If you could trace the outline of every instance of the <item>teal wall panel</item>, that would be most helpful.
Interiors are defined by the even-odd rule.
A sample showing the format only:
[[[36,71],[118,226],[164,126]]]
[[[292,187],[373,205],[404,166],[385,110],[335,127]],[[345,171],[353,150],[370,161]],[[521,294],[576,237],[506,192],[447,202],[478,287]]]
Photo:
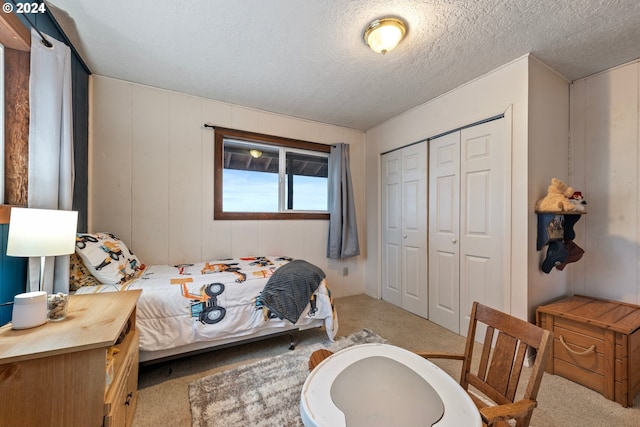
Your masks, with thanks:
[[[26,286],[27,266],[28,258],[16,257],[11,257],[6,255],[8,231],[8,224],[0,224],[0,298],[0,304],[12,303],[15,295],[20,293],[25,292]],[[3,325],[11,321],[12,309],[12,304],[0,305],[0,325]]]

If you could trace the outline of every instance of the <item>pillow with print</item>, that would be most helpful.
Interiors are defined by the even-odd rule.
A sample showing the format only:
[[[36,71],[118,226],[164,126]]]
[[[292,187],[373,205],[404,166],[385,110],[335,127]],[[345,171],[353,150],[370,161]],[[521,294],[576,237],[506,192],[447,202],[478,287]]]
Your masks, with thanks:
[[[77,253],[70,254],[70,272],[69,291],[76,291],[80,288],[86,286],[94,286],[99,285],[102,283],[93,276]]]
[[[112,285],[123,284],[134,278],[138,277],[144,269],[144,265],[139,260],[124,243],[113,234],[101,232],[102,233],[78,233],[76,237],[76,253],[80,256],[88,270],[101,282],[106,285]]]

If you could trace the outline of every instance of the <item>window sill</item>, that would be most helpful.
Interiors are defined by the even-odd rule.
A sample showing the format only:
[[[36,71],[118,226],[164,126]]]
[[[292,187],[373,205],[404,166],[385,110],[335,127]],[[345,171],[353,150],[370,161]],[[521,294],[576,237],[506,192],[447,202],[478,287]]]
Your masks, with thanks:
[[[329,213],[312,213],[300,212],[278,213],[239,212],[222,212],[216,211],[214,214],[214,220],[329,220]]]

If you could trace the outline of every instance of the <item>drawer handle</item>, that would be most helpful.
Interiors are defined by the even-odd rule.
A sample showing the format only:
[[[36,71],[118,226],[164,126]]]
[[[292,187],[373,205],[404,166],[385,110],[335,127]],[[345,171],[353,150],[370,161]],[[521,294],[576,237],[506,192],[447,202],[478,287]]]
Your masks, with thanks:
[[[567,351],[576,355],[585,355],[595,351],[596,345],[592,345],[587,349],[583,351],[577,351],[572,349],[566,344],[562,335],[559,335],[559,339],[562,345],[564,346]]]

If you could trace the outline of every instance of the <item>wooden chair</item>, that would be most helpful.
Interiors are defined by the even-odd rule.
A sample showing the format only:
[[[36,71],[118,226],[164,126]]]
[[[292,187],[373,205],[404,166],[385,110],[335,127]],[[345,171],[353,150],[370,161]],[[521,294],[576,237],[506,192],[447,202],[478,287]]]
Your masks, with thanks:
[[[321,362],[333,354],[334,353],[330,351],[325,349],[321,349],[314,351],[310,356],[308,364],[309,368],[309,371],[311,371]]]
[[[484,424],[488,426],[509,426],[508,420],[516,420],[516,427],[528,427],[533,410],[537,405],[537,396],[549,354],[547,343],[551,336],[550,332],[530,323],[478,303],[474,302],[472,308],[469,327],[464,355],[441,353],[415,352],[425,358],[457,359],[463,361],[460,384],[469,394],[479,410]],[[523,398],[514,402],[516,392],[527,353],[527,347],[537,350]],[[487,325],[486,332],[477,371],[472,372],[472,363],[475,345],[475,336],[478,322]],[[495,345],[492,350],[491,344],[495,340]]]

